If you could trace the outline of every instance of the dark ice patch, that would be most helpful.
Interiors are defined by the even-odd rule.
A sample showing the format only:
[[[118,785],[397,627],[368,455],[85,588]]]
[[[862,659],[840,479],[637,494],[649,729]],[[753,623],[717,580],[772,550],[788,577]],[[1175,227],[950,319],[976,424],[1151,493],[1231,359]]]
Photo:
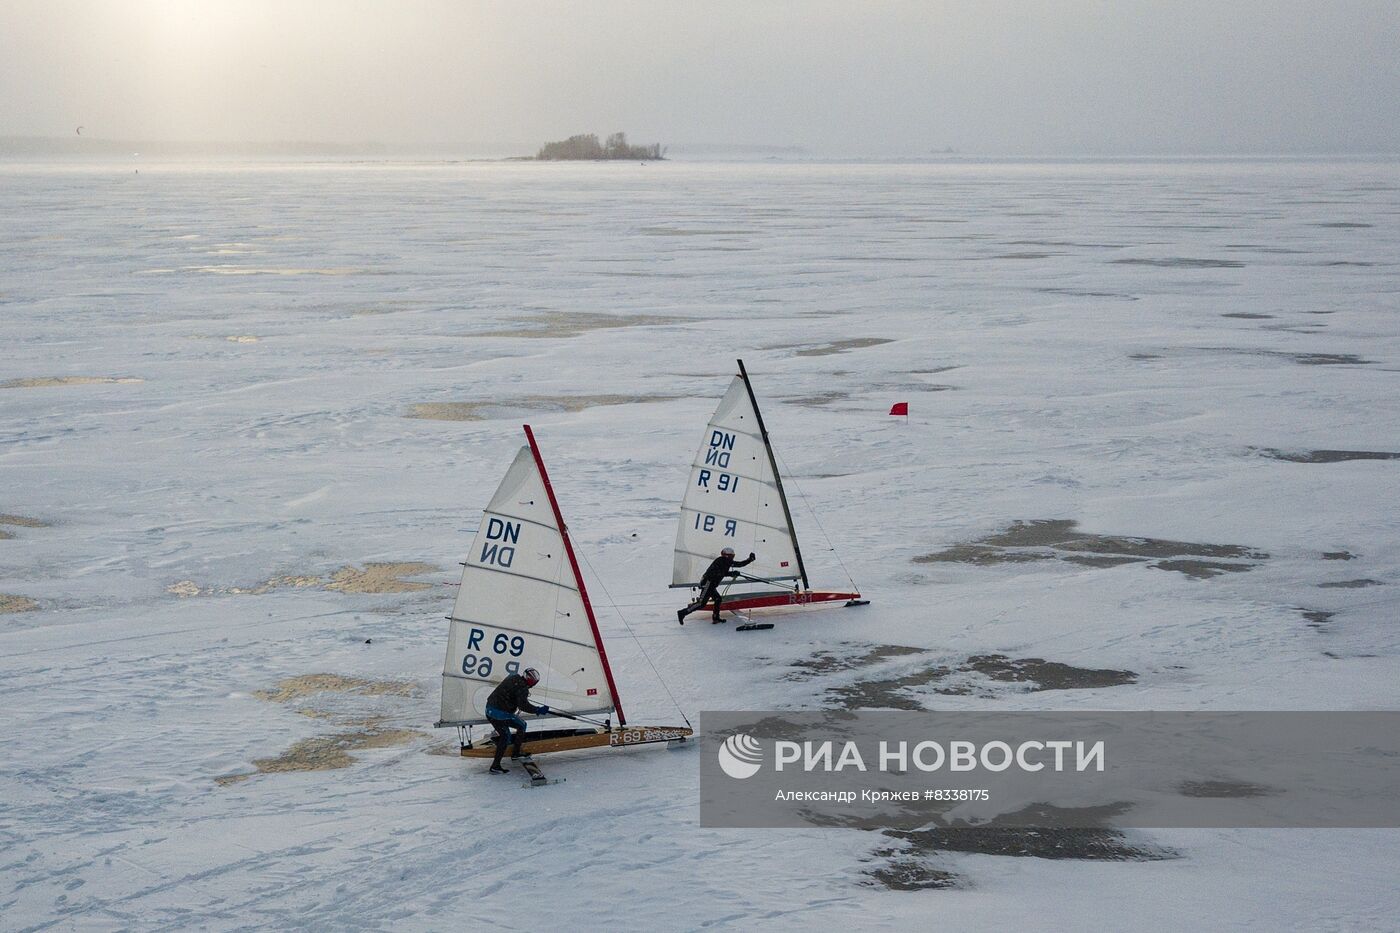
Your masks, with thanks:
[[[1364,588],[1385,585],[1382,581],[1366,578],[1360,578],[1351,580],[1322,583],[1318,584],[1318,588]]]
[[[1034,562],[1055,559],[1057,555],[1041,552],[1033,552],[1011,551],[974,544],[969,545],[956,545],[942,551],[913,558],[915,563],[951,562],[971,564],[981,566],[989,566],[997,564]]]
[[[470,337],[570,338],[595,330],[664,325],[685,322],[692,319],[667,315],[620,315],[592,312],[547,311],[521,320],[519,327],[481,331],[464,335]]]
[[[1256,320],[1271,319],[1275,317],[1274,315],[1258,313],[1244,312],[1227,312],[1220,316],[1227,318],[1251,320]]]
[[[1277,460],[1296,463],[1334,463],[1361,460],[1400,460],[1400,452],[1370,451],[1329,449],[1290,451],[1268,448],[1252,448],[1259,454]]]
[[[939,664],[920,668],[899,676],[877,677],[831,688],[827,692],[828,698],[846,709],[888,709],[921,710],[926,708],[920,700],[907,691],[930,687],[933,693],[952,696],[976,695],[992,697],[998,695],[993,684],[1016,684],[1030,692],[1078,689],[1098,689],[1135,683],[1139,675],[1129,670],[1081,668],[1040,658],[1014,659],[1002,654],[973,655],[957,666]]]
[[[1310,628],[1319,631],[1326,631],[1332,619],[1336,616],[1336,611],[1312,610],[1301,607],[1297,607]]]
[[[1197,353],[1221,353],[1284,360],[1301,365],[1319,366],[1324,365],[1372,365],[1375,361],[1353,354],[1290,352],[1238,347],[1204,346],[1186,348],[1168,349],[1155,353],[1140,352],[1128,355],[1130,359],[1146,360],[1161,359],[1168,355],[1175,357],[1188,357]],[[1272,325],[1273,329],[1289,329],[1280,325]],[[1331,313],[1327,312],[1307,312],[1312,313]]]
[[[1126,293],[1078,289],[1063,287],[1052,287],[1036,286],[1028,290],[1039,293],[1056,294],[1074,297],[1105,298],[1133,301],[1139,300],[1137,296]]]
[[[1214,798],[1237,799],[1273,796],[1282,792],[1278,789],[1253,783],[1219,780],[1187,781],[1178,785],[1178,792],[1183,796],[1195,798]]]
[[[1235,260],[1206,258],[1173,257],[1160,259],[1138,258],[1129,258],[1110,260],[1114,264],[1138,265],[1163,268],[1190,268],[1194,269],[1241,268],[1245,266],[1244,262]]]
[[[1091,567],[1102,568],[1116,566],[1127,563],[1134,563],[1139,562],[1140,558],[1125,556],[1097,555],[1066,555],[1062,559],[1068,562]]]
[[[786,403],[806,407],[823,407],[839,401],[850,399],[850,392],[844,391],[832,391],[815,395],[787,398],[781,400]]]
[[[1032,520],[1015,522],[1008,528],[976,542],[958,545],[913,558],[914,563],[962,563],[984,566],[1056,560],[1091,567],[1110,567],[1133,563],[1144,563],[1157,569],[1179,572],[1196,579],[1205,579],[1225,573],[1250,570],[1269,555],[1245,546],[1185,542],[1161,539],[1089,534],[1077,531],[1077,522],[1073,520]]]
[[[832,390],[815,394],[782,398],[783,403],[804,407],[821,408],[837,403],[851,400],[852,392],[844,390]],[[936,392],[957,390],[956,386],[941,384],[910,383],[898,385],[884,384],[872,387],[867,387],[867,391],[873,390],[898,395],[909,393]]]
[[[972,656],[960,670],[978,672],[996,681],[1018,683],[1030,683],[1032,691],[1103,688],[1135,683],[1138,675],[1132,671],[1109,669],[1087,669],[1037,658],[1012,659],[1004,654]]]
[[[923,649],[897,645],[865,644],[843,642],[829,649],[823,649],[808,657],[795,660],[789,665],[794,669],[785,679],[798,681],[811,679],[824,674],[851,670],[894,658],[920,653]]]
[[[1356,555],[1346,550],[1331,552],[1322,552],[1322,560],[1341,560],[1348,561],[1356,558]]]
[[[813,357],[840,354],[853,350],[867,348],[893,342],[892,338],[866,337],[834,341],[820,345],[806,344],[790,344],[769,346],[764,349],[791,349],[795,351],[794,355],[802,357]]]
[[[1178,559],[1161,561],[1151,566],[1155,569],[1174,571],[1182,573],[1194,579],[1207,579],[1227,573],[1244,572],[1255,566],[1251,564],[1223,563],[1194,560]]]
[[[1004,547],[1051,546],[1069,550],[1122,554],[1148,558],[1180,556],[1203,556],[1229,558],[1258,558],[1266,556],[1244,546],[1203,544],[1164,539],[1090,534],[1076,531],[1077,520],[1019,520],[1006,530],[983,539],[985,544]]]
[[[1225,248],[1230,249],[1249,250],[1261,253],[1276,254],[1303,254],[1307,252],[1306,250],[1292,248],[1254,244],[1248,244],[1232,243],[1230,244],[1225,244]]]
[[[884,835],[900,842],[903,846],[879,849],[872,854],[875,858],[889,860],[883,865],[867,870],[864,884],[899,891],[958,888],[962,885],[956,875],[936,865],[934,860],[942,853],[953,853],[1056,860],[1123,861],[1143,862],[1168,860],[1181,857],[1176,851],[1165,847],[1135,843],[1120,831],[1109,828],[970,828],[915,830],[885,830]],[[1097,808],[1106,811],[1121,812],[1126,805]]]
[[[1224,347],[1196,347],[1191,349],[1202,352],[1234,354],[1286,360],[1302,365],[1371,365],[1373,361],[1351,354],[1316,353],[1276,351],[1253,348]]]
[[[1271,355],[1289,358],[1302,365],[1368,365],[1373,362],[1352,354],[1293,353],[1272,353],[1266,354],[1262,351],[1257,351],[1259,355]]]
[[[937,682],[952,673],[951,669],[939,666],[921,670],[898,677],[870,680],[827,690],[827,697],[844,709],[877,709],[922,710],[926,708],[915,698],[905,693],[906,689],[927,686]]]
[[[8,525],[13,527],[36,528],[50,527],[50,523],[36,518],[14,514],[0,514],[0,525]],[[0,527],[0,540],[15,538],[14,534]]]
[[[1057,828],[1006,828],[990,827],[912,830],[886,830],[887,836],[905,841],[907,847],[902,854],[905,859],[912,855],[928,856],[941,852],[950,852],[1018,857],[1107,861],[1158,861],[1180,857],[1175,851],[1162,847],[1133,843],[1121,831],[1105,827]],[[1108,822],[1131,807],[1129,803],[1120,803],[1084,808],[1075,808],[1075,822]],[[1021,819],[1042,814],[1052,821],[1068,821],[1062,814],[1068,809],[1045,804],[1028,806],[1014,815]]]
[[[535,395],[516,398],[458,402],[429,402],[412,404],[405,417],[417,419],[453,421],[481,421],[516,416],[525,411],[576,413],[595,407],[636,404],[673,400],[680,396],[658,395],[617,395],[558,396]]]
[[[861,883],[868,886],[879,886],[894,891],[913,891],[959,887],[957,876],[950,872],[936,868],[923,861],[916,859],[895,857],[885,864],[869,869],[864,874],[870,879]],[[895,850],[886,849],[876,853],[877,857],[895,854]]]

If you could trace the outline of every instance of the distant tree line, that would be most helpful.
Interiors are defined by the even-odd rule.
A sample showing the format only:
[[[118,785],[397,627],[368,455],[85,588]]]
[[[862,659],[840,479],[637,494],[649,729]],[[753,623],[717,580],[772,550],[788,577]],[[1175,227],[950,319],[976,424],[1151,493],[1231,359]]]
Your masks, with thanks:
[[[659,143],[651,145],[629,145],[624,132],[617,132],[608,136],[606,142],[601,143],[595,134],[584,134],[572,136],[565,140],[546,143],[538,152],[536,158],[540,160],[601,160],[618,159],[641,160],[663,160],[662,148]]]

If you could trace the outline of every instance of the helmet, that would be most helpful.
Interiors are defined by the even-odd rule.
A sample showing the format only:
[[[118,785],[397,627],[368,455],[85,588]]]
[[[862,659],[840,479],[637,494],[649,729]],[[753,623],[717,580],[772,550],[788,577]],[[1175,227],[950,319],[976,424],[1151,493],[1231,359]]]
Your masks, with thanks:
[[[735,554],[735,550],[731,547],[724,547],[720,553],[724,556],[733,557]]]
[[[522,675],[528,686],[532,687],[539,683],[541,676],[537,669],[531,667],[524,670]]]

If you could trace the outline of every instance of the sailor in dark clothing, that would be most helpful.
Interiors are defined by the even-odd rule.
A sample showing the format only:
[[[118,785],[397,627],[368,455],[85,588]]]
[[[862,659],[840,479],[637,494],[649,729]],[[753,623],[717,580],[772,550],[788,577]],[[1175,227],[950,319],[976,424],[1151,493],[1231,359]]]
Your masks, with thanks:
[[[721,600],[719,589],[726,576],[738,576],[736,568],[746,566],[756,560],[756,556],[752,551],[746,560],[735,561],[735,550],[731,547],[725,547],[717,558],[708,567],[700,581],[701,591],[697,599],[684,609],[678,610],[678,622],[683,625],[685,617],[692,612],[702,610],[712,599],[714,603],[712,623],[724,622],[720,615]]]
[[[516,714],[519,709],[535,715],[547,715],[550,709],[542,704],[534,705],[529,702],[528,693],[540,680],[539,672],[533,668],[527,668],[522,674],[509,674],[488,696],[485,711],[488,721],[495,727],[497,734],[494,740],[497,750],[489,773],[500,774],[509,772],[500,763],[510,736],[510,730],[515,729],[512,753],[512,760],[520,757],[524,734],[527,728],[526,723]]]

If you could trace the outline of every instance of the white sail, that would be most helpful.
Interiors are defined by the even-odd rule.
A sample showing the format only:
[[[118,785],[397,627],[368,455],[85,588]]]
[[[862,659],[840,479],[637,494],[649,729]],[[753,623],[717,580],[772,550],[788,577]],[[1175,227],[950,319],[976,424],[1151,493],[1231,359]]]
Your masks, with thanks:
[[[484,723],[486,697],[506,675],[534,667],[541,671],[541,682],[531,690],[531,701],[578,714],[610,713],[615,707],[604,663],[545,483],[531,448],[522,447],[486,509],[466,561],[451,621],[442,682],[441,725]]]
[[[726,545],[733,548],[741,561],[752,551],[758,559],[742,571],[747,575],[774,580],[797,580],[800,575],[793,534],[773,472],[772,464],[745,380],[736,375],[710,421],[691,469],[682,503],[674,556],[672,586],[697,585],[704,571]]]

